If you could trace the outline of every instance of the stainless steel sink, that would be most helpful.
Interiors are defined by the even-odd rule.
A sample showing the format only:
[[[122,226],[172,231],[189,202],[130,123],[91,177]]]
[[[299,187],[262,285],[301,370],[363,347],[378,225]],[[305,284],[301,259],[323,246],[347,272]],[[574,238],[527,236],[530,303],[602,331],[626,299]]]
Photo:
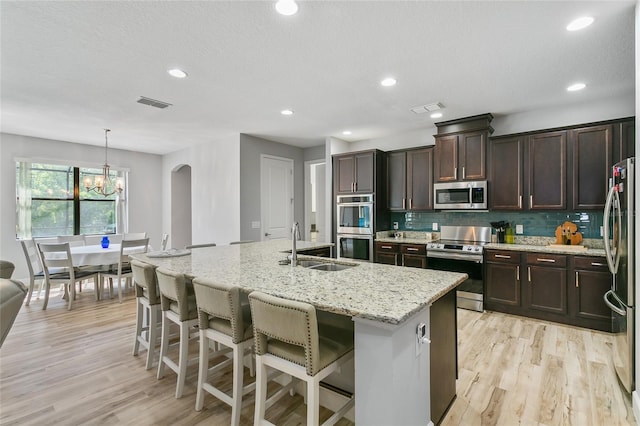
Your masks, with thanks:
[[[298,265],[304,268],[322,271],[338,271],[351,268],[357,266],[357,264],[349,263],[340,263],[329,261],[307,260],[298,260]]]

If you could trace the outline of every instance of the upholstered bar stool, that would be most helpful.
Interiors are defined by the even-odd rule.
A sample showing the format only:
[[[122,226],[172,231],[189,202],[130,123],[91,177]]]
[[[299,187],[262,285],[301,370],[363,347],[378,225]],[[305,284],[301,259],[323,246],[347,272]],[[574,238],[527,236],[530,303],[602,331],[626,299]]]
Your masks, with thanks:
[[[188,360],[188,349],[190,334],[190,328],[198,324],[198,315],[195,297],[192,286],[183,274],[173,272],[159,267],[156,272],[161,298],[162,320],[161,345],[157,377],[159,379],[163,378],[165,365],[177,373],[176,398],[182,397],[186,376],[187,367],[192,362],[197,362],[197,357],[192,360]],[[179,340],[179,358],[177,363],[167,355],[169,344],[169,332],[170,322],[176,323],[180,327]]]
[[[279,298],[255,291],[249,295],[253,323],[256,359],[256,396],[254,425],[270,424],[265,418],[266,406],[285,393],[270,397],[267,403],[267,367],[274,368],[306,382],[307,426],[318,425],[319,419],[319,382],[336,370],[345,362],[353,358],[354,339],[353,332],[349,329],[324,325],[319,326],[317,319],[315,308],[310,304]],[[353,407],[354,401],[353,395],[348,402],[336,411],[323,425],[333,425]]]
[[[140,345],[147,349],[146,369],[148,370],[152,368],[155,357],[156,349],[156,345],[160,330],[159,323],[161,313],[160,294],[156,277],[156,266],[135,260],[130,261],[136,294],[136,331],[133,350],[133,356],[138,355]]]
[[[236,287],[203,279],[194,279],[193,284],[195,292],[199,318],[199,360],[200,358],[197,392],[195,410],[202,410],[206,391],[232,407],[231,424],[235,426],[240,425],[240,416],[243,395],[255,389],[255,382],[243,387],[244,365],[244,360],[247,350],[251,351],[253,340],[253,333],[249,306],[247,296]],[[215,386],[208,381],[209,376],[214,374],[228,366],[233,361],[233,388],[231,396]],[[230,351],[234,354],[231,358],[226,358],[210,368],[209,363],[210,358],[221,356]],[[215,347],[220,349],[210,353],[209,341],[213,341]],[[243,298],[247,303],[241,303]]]

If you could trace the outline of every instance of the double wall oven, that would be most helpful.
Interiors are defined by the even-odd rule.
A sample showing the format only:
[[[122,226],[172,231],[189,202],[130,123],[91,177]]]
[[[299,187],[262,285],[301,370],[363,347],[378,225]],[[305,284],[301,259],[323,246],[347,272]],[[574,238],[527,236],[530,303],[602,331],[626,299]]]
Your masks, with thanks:
[[[466,273],[469,278],[457,287],[457,307],[483,312],[483,294],[484,296],[483,266],[483,246],[491,240],[491,227],[463,226],[441,226],[440,240],[427,243],[427,263],[429,269]]]
[[[337,240],[337,257],[369,261],[373,261],[374,236],[374,194],[355,194],[353,195],[338,195],[336,200]]]

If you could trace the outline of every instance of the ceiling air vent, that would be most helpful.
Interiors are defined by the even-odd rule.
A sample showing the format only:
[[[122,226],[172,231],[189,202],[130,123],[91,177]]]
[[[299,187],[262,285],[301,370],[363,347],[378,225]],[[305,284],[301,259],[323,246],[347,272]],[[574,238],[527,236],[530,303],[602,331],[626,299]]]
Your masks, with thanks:
[[[444,108],[443,104],[439,102],[435,102],[437,103],[433,103],[419,106],[411,108],[411,111],[417,114],[419,114],[429,112],[433,112],[438,110]]]
[[[141,97],[136,101],[139,103],[151,106],[162,109],[166,108],[172,105],[172,104],[165,102],[149,98],[143,96],[139,96]]]

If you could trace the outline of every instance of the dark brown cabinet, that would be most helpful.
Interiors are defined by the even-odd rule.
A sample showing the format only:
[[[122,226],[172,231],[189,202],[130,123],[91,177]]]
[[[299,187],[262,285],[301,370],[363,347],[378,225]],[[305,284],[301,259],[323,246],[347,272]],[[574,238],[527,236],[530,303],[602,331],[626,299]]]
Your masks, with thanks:
[[[566,264],[567,256],[563,255],[556,255],[537,253],[526,254],[527,283],[523,307],[533,310],[563,315],[567,315],[567,277]]]
[[[614,147],[613,160],[614,164],[627,158],[635,156],[635,120],[633,117],[614,124]]]
[[[490,193],[489,200],[490,209],[503,210],[523,210],[524,173],[523,169],[524,161],[525,137],[517,136],[509,138],[492,140],[490,144],[489,158],[490,164],[489,179],[490,183],[489,188]]]
[[[432,182],[433,147],[413,150],[393,152],[387,154],[388,168],[387,186],[388,194],[388,209],[395,211],[421,211],[433,209],[433,189]]]
[[[485,309],[517,313],[521,306],[520,264],[521,262],[520,253],[511,251],[501,251],[487,250],[485,254]]]
[[[331,247],[321,247],[323,248],[308,249],[304,249],[296,251],[300,254],[311,256],[325,257],[329,258],[332,257],[331,254]]]
[[[613,125],[603,125],[570,130],[569,135],[572,152],[572,206],[574,210],[583,209],[603,209],[605,204],[611,167],[614,162],[612,158],[613,154]]]
[[[558,131],[536,134],[529,136],[528,147],[528,208],[532,210],[562,210],[567,208],[566,196],[567,180],[567,131]]]
[[[435,136],[434,173],[434,180],[440,182],[482,180],[486,179],[486,147],[488,131],[475,131],[449,135]]]
[[[334,156],[334,183],[336,193],[371,193],[375,192],[375,153],[371,151]]]
[[[393,243],[379,242],[375,242],[375,253],[376,263],[388,264],[393,265],[400,265],[400,251],[399,244]]]
[[[401,257],[402,265],[406,267],[414,267],[423,269],[427,267],[426,246],[425,244],[400,244]]]
[[[430,346],[430,394],[431,420],[435,424],[439,424],[448,408],[456,397],[456,384],[458,363],[457,358],[457,325],[456,290],[452,290],[431,305],[429,314],[431,326],[429,330]]]
[[[569,271],[569,278],[570,302],[569,306],[570,314],[578,321],[588,327],[604,331],[611,331],[611,310],[604,302],[603,298],[605,293],[611,289],[613,279],[604,258],[585,256],[573,256],[573,262]]]

